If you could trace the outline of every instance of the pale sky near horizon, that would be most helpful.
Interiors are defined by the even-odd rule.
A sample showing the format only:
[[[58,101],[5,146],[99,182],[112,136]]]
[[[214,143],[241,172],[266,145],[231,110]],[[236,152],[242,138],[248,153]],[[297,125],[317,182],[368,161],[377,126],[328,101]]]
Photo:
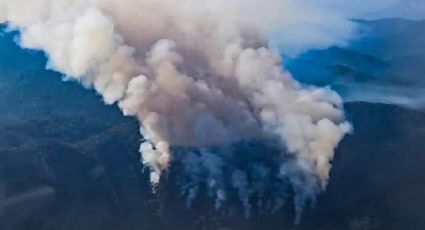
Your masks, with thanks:
[[[367,0],[369,1],[361,0],[318,0],[319,4],[324,4],[334,8],[342,11],[346,14],[352,14],[353,17],[361,17],[369,19],[389,18],[394,17],[398,17],[412,19],[425,19],[425,0]]]

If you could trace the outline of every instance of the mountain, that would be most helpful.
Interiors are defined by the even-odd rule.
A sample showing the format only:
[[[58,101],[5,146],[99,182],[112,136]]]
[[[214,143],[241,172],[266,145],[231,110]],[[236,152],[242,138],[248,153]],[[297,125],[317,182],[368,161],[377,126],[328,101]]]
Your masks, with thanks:
[[[8,198],[45,186],[53,189],[55,196],[51,202],[31,214],[12,229],[26,229],[30,226],[36,226],[40,229],[187,229],[279,229],[292,226],[291,215],[286,211],[273,215],[260,216],[247,219],[241,214],[224,215],[214,211],[213,205],[208,198],[200,198],[193,208],[188,209],[179,194],[173,174],[176,168],[172,168],[166,182],[157,194],[152,194],[146,174],[142,174],[137,151],[139,137],[137,123],[130,122],[91,136],[65,142],[60,139],[39,137],[30,141],[25,140],[5,149],[0,150],[0,177],[7,187]],[[355,132],[344,140],[339,147],[331,174],[331,180],[327,190],[320,196],[315,208],[306,211],[302,224],[296,229],[353,229],[358,225],[370,225],[369,229],[421,229],[425,227],[422,204],[425,199],[425,170],[421,165],[425,158],[422,151],[425,147],[422,140],[425,136],[425,113],[407,110],[399,107],[380,104],[351,103],[346,105],[347,112],[354,126]],[[80,126],[74,126],[70,131],[77,133],[85,129]],[[18,134],[26,131],[27,127],[22,126],[20,131],[18,127],[13,131]]]
[[[183,230],[269,230],[288,229],[311,230],[374,230],[425,229],[425,169],[422,165],[425,160],[425,114],[421,109],[373,102],[349,102],[345,104],[348,119],[352,122],[355,131],[345,138],[338,148],[327,190],[319,196],[315,206],[305,211],[302,223],[298,226],[293,226],[293,211],[290,204],[280,213],[259,215],[246,219],[239,205],[232,205],[229,214],[215,211],[213,201],[206,195],[198,197],[192,208],[187,208],[181,194],[177,178],[179,167],[173,165],[160,187],[153,193],[146,173],[142,173],[143,169],[138,151],[140,139],[138,123],[133,119],[123,117],[115,106],[106,106],[94,91],[84,89],[75,82],[63,82],[60,73],[44,70],[45,58],[41,53],[20,50],[12,41],[14,35],[4,34],[0,36],[0,49],[8,51],[0,53],[0,229],[13,230],[35,229],[40,230],[130,230],[135,229],[158,230],[170,229]],[[360,21],[362,37],[349,47],[333,47],[326,50],[311,51],[287,63],[293,75],[305,83],[332,86],[348,97],[347,88],[381,86],[390,86],[397,89],[409,89],[412,85],[423,86],[420,74],[423,70],[421,55],[422,34],[418,33],[417,39],[409,39],[412,35],[421,31],[424,23],[396,19],[375,21]],[[395,65],[405,58],[418,62]]]
[[[414,21],[403,19],[381,19],[383,20],[370,21],[358,20],[358,36],[347,47],[333,47],[323,50],[313,50],[294,58],[288,58],[286,66],[295,77],[302,82],[309,84],[322,85],[329,85],[339,92],[346,101],[360,101],[396,104],[413,108],[423,108],[425,104],[425,81],[423,74],[425,70],[425,21]]]

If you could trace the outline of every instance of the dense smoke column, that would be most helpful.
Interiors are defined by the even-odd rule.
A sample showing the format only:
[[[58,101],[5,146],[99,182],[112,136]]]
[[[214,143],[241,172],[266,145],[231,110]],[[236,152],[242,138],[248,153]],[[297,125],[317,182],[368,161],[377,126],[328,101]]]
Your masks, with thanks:
[[[237,190],[248,217],[251,212],[250,196],[260,196],[264,189],[274,189],[278,192],[277,186],[260,186],[255,182],[270,177],[282,178],[281,186],[290,186],[295,194],[296,212],[300,213],[305,203],[326,187],[334,151],[338,143],[350,129],[350,125],[345,121],[340,97],[328,88],[318,88],[302,86],[283,70],[281,58],[269,48],[266,35],[278,31],[284,35],[281,46],[295,52],[311,47],[324,47],[328,45],[343,43],[352,31],[352,23],[315,5],[305,8],[302,1],[253,0],[245,1],[204,0],[122,0],[0,0],[0,21],[8,22],[11,28],[21,31],[19,44],[25,48],[43,50],[49,57],[48,68],[56,70],[88,87],[92,87],[103,97],[106,104],[118,104],[125,115],[136,117],[140,123],[140,130],[144,140],[140,147],[143,163],[150,167],[152,184],[158,184],[163,171],[167,169],[175,156],[171,148],[178,147],[183,149],[208,149],[217,148],[223,151],[233,144],[248,140],[266,140],[280,147],[282,155],[271,173],[267,165],[253,163],[253,169],[239,169],[227,158],[211,152],[193,155],[192,150],[187,150],[180,158],[186,164],[185,170],[192,178],[186,194],[188,198],[196,194],[196,182],[209,182],[218,208],[226,199],[226,189]],[[283,200],[283,194],[275,197],[276,209]],[[309,13],[309,19],[298,16],[297,12]],[[336,32],[324,36],[323,31],[331,30]],[[243,157],[230,153],[231,158]],[[307,40],[306,35],[311,37],[320,39]]]

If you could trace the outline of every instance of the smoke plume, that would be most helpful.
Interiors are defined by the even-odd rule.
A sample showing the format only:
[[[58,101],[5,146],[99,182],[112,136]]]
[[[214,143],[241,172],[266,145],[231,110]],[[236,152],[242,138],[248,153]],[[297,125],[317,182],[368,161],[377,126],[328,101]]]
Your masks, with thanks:
[[[296,210],[299,214],[307,200],[314,200],[314,196],[326,187],[335,147],[351,127],[344,119],[341,98],[329,88],[318,88],[300,85],[283,68],[282,60],[272,48],[279,48],[292,54],[311,48],[320,48],[335,44],[344,44],[354,29],[353,23],[344,19],[339,13],[334,13],[308,1],[278,0],[115,0],[0,0],[0,21],[8,23],[12,29],[20,30],[19,44],[25,48],[45,51],[49,59],[48,68],[58,71],[99,93],[107,104],[118,104],[124,115],[136,117],[140,123],[140,131],[143,138],[140,148],[143,163],[150,168],[150,179],[153,184],[159,184],[163,172],[167,170],[173,161],[181,161],[187,178],[182,187],[189,203],[200,183],[206,183],[215,199],[218,209],[225,202],[227,189],[235,189],[249,217],[252,208],[251,197],[256,196],[261,203],[263,194],[272,191],[273,204],[267,209],[274,210],[283,205],[289,186],[295,195]],[[279,154],[269,154],[266,149],[252,154],[228,149],[234,144],[260,140],[267,142],[279,149]]]

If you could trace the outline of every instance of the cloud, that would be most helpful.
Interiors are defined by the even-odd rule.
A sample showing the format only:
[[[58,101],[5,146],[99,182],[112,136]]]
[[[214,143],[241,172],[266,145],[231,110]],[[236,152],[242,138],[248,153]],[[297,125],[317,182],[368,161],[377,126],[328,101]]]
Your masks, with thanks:
[[[257,171],[267,171],[267,166],[259,164],[256,169],[239,169],[225,157],[214,157],[214,150],[209,154],[188,158],[195,149],[226,149],[236,143],[255,140],[265,140],[280,149],[277,165],[273,166],[275,178],[280,178],[282,186],[292,187],[295,192],[298,217],[305,203],[326,187],[334,151],[338,143],[351,128],[345,120],[340,97],[330,89],[304,86],[294,80],[290,74],[282,68],[282,61],[273,48],[279,48],[292,55],[311,48],[321,48],[337,44],[344,44],[354,31],[355,25],[339,12],[308,1],[283,0],[237,0],[233,1],[217,0],[155,0],[121,0],[0,0],[0,19],[21,32],[20,43],[23,48],[42,50],[49,56],[48,68],[61,72],[88,87],[93,87],[104,99],[107,104],[118,104],[125,115],[136,117],[140,123],[140,131],[144,138],[140,148],[143,163],[151,169],[151,182],[158,185],[162,174],[173,161],[183,161],[186,165],[186,172],[193,173],[191,184],[215,178],[214,187],[215,200],[226,200],[226,190],[230,186],[237,191],[248,216],[251,208],[250,197],[261,190],[256,180],[262,178]],[[175,154],[174,148],[187,149],[182,156]],[[283,197],[275,196],[276,204],[282,204]],[[281,39],[268,40],[272,34],[277,34]],[[239,156],[232,150],[229,157],[235,159]],[[197,177],[197,170],[210,176]],[[220,171],[224,167],[231,168],[230,172]],[[192,195],[196,189],[195,185],[190,187]],[[261,159],[266,160],[268,155],[264,153]],[[201,166],[192,162],[201,161]],[[226,182],[223,177],[232,179]]]

